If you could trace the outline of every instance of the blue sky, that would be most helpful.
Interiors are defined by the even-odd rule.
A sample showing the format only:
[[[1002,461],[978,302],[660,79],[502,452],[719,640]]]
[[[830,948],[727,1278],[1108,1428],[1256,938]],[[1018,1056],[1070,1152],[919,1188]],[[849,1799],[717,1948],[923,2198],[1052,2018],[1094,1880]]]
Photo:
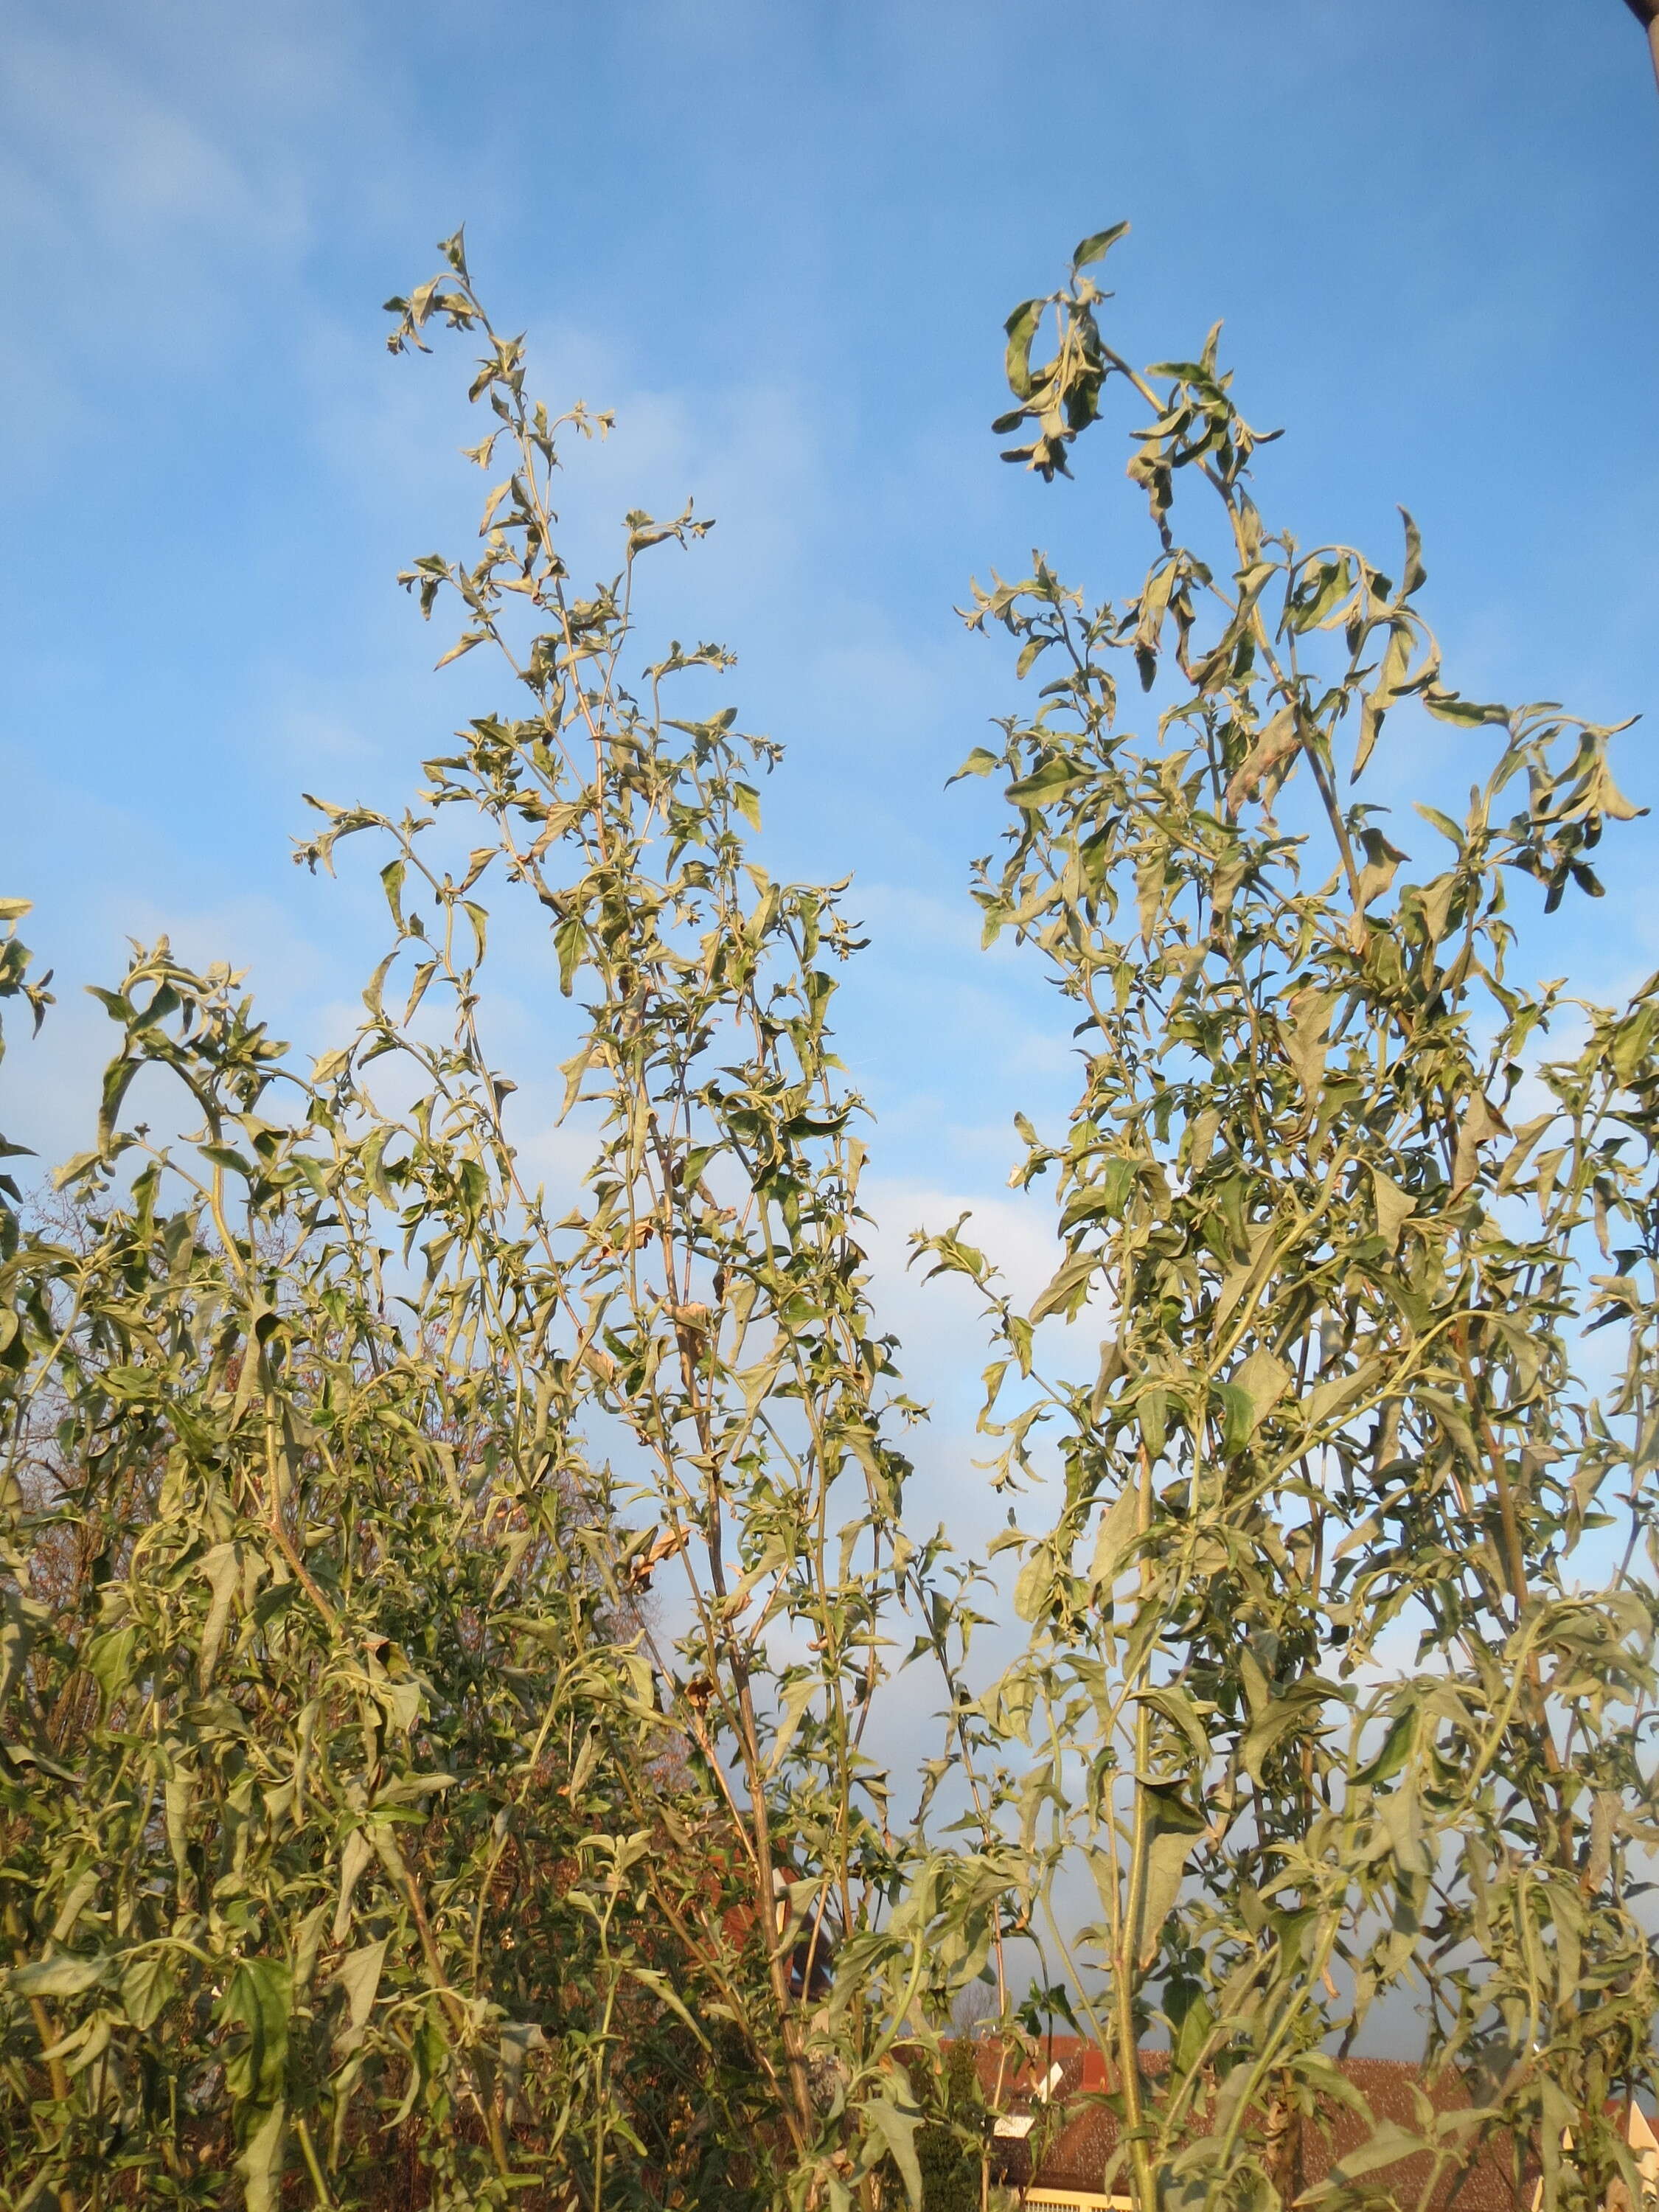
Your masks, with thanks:
[[[790,748],[767,803],[774,869],[854,878],[873,944],[841,1000],[848,1057],[880,1119],[872,1139],[888,1291],[949,1460],[968,1406],[959,1310],[892,1279],[906,1230],[972,1206],[1018,1273],[1046,1277],[1049,1216],[1004,1188],[1016,1106],[1054,1120],[1070,1097],[1065,1031],[1033,966],[978,954],[965,865],[994,835],[994,795],[943,782],[1015,693],[1008,659],[956,623],[970,572],[1018,571],[1038,541],[1097,593],[1132,589],[1148,549],[1109,428],[1082,449],[1078,483],[1048,490],[995,459],[1001,318],[1057,279],[1079,235],[1124,215],[1135,229],[1113,261],[1115,337],[1143,360],[1190,349],[1218,315],[1247,413],[1290,432],[1261,462],[1262,505],[1307,539],[1340,535],[1392,555],[1401,500],[1420,519],[1450,678],[1474,696],[1553,697],[1614,719],[1659,696],[1659,417],[1650,402],[1659,343],[1659,106],[1635,23],[1614,0],[1405,0],[1384,13],[1337,0],[1100,1],[1057,15],[962,1],[498,7],[11,3],[0,52],[0,167],[13,276],[0,349],[4,485],[3,890],[36,900],[27,931],[62,1000],[38,1045],[13,1042],[0,1123],[54,1158],[86,1142],[104,1019],[78,986],[113,978],[129,933],[242,964],[280,1032],[317,1051],[344,1036],[380,930],[368,851],[331,886],[290,866],[302,789],[396,804],[455,721],[495,702],[481,655],[444,674],[392,575],[410,554],[465,543],[477,505],[459,349],[411,364],[385,355],[380,301],[431,270],[433,240],[465,218],[479,282],[503,323],[529,326],[544,389],[618,410],[619,434],[574,477],[568,514],[602,568],[600,520],[694,495],[720,525],[703,550],[651,573],[645,623],[732,643],[743,718]],[[1659,963],[1650,822],[1608,852],[1608,899],[1536,939],[1538,965],[1611,994]],[[1625,739],[1624,783],[1638,800],[1659,798],[1648,726]],[[541,1059],[537,1007],[504,1008],[505,1060]],[[1443,732],[1425,773],[1463,774]]]

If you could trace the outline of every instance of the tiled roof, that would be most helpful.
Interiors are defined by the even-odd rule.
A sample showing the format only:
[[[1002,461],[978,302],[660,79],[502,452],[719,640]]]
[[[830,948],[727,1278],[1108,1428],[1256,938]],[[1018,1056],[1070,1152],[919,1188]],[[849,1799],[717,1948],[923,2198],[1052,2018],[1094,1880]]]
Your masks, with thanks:
[[[994,2146],[1006,2182],[1065,2192],[1098,2193],[1118,2138],[1117,2120],[1103,2101],[1091,2101],[1114,2086],[1101,2051],[1080,2039],[1056,2037],[1041,2045],[1040,2057],[1014,2071],[1005,2067],[998,2045],[988,2042],[975,2056],[981,2092],[994,2109],[1008,2116],[1042,2112],[1042,2082],[1053,2078],[1048,2104],[1060,2119],[1060,2132],[1047,2142],[1041,2120],[1027,2142],[1003,2134]],[[1455,2188],[1456,2212],[1530,2212],[1538,2169],[1529,2145],[1517,2160],[1514,2140],[1506,2135],[1487,2137],[1460,2184],[1449,2173],[1431,2201],[1431,2212],[1449,2212]],[[1392,2121],[1414,2133],[1418,2130],[1414,2092],[1425,2086],[1437,2112],[1468,2108],[1468,2092],[1449,2075],[1425,2086],[1419,2068],[1397,2060],[1348,2059],[1340,2071],[1366,2100],[1377,2123]],[[1286,2197],[1293,2197],[1320,2182],[1340,2159],[1369,2139],[1371,2130],[1359,2115],[1335,2104],[1302,2129],[1300,2142],[1285,2144]],[[1367,2176],[1367,2182],[1398,2202],[1417,2204],[1430,2172],[1429,2154],[1422,2152]],[[1146,2052],[1142,2060],[1145,2076],[1153,2087],[1168,2065],[1164,2053]],[[1112,2185],[1121,2194],[1128,2185],[1121,2171]],[[1031,2149],[1040,2150],[1036,2172],[1032,2172]]]

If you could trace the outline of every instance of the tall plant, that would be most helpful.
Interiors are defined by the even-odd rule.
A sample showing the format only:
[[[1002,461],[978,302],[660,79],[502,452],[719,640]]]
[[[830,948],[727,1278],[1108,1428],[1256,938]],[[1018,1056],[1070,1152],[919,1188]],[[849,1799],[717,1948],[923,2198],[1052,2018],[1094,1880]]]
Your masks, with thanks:
[[[3,2180],[15,2203],[217,2202],[234,2172],[252,2208],[276,2203],[283,2174],[319,2204],[377,2201],[389,2140],[435,2203],[506,2203],[534,2184],[552,2204],[871,2199],[892,2161],[915,2192],[917,2108],[893,2047],[922,1986],[978,1968],[995,1917],[994,1879],[961,1911],[959,1862],[918,1851],[865,1740],[897,1598],[920,1589],[931,1553],[905,1534],[890,1345],[871,1324],[859,1231],[860,1110],[830,1047],[835,970],[855,948],[834,890],[775,881],[746,849],[776,747],[737,732],[721,647],[637,651],[633,592],[641,559],[708,526],[629,514],[616,572],[584,592],[559,548],[553,494],[562,443],[610,427],[580,405],[556,416],[526,391],[524,348],[484,315],[456,237],[439,276],[394,303],[393,352],[421,348],[434,319],[481,339],[477,464],[490,477],[476,558],[422,557],[404,576],[424,616],[453,608],[462,626],[444,661],[486,647],[506,698],[469,722],[401,816],[326,803],[300,859],[328,869],[343,839],[374,834],[392,931],[356,1038],[301,1073],[222,968],[196,975],[157,945],[102,1000],[119,1030],[94,1146],[64,1171],[83,1231],[70,1243],[39,1229],[8,1251],[7,1673]],[[488,901],[507,894],[546,920],[549,1009],[571,1002],[563,1110],[594,1133],[581,1185],[550,1195],[528,1176],[485,1039]],[[162,1142],[158,1075],[202,1127]]]
[[[987,941],[1006,930],[1037,949],[1075,1022],[1083,1083],[1067,1130],[1026,1137],[1020,1184],[1053,1178],[1065,1256],[1029,1312],[1006,1297],[983,1256],[951,1235],[927,1249],[986,1289],[999,1342],[982,1419],[1011,1492],[1042,1472],[1053,1515],[1008,1532],[1030,1641],[983,1709],[1031,1758],[1015,1796],[1030,1895],[1115,2069],[1126,2177],[1139,2203],[1274,2203],[1297,2194],[1303,2130],[1352,2094],[1334,2062],[1382,2003],[1407,1992],[1425,2016],[1427,2063],[1469,2085],[1471,2106],[1379,2129],[1328,2185],[1357,2200],[1409,2150],[1428,2152],[1424,2205],[1481,2154],[1542,2157],[1543,2203],[1593,2203],[1632,2163],[1607,2103],[1653,2087],[1654,1953],[1638,1900],[1656,1826],[1653,1730],[1659,977],[1611,1010],[1518,977],[1509,902],[1601,894],[1591,857],[1605,825],[1632,816],[1609,767],[1611,732],[1547,706],[1477,705],[1449,689],[1418,601],[1425,574],[1411,519],[1394,575],[1351,546],[1305,547],[1263,517],[1250,485],[1256,447],[1211,333],[1199,356],[1137,372],[1106,340],[1094,274],[1125,225],[1080,244],[1065,287],[1009,319],[1005,457],[1052,481],[1115,392],[1139,405],[1127,471],[1147,498],[1156,547],[1145,580],[1127,600],[1091,605],[1040,560],[1029,579],[975,589],[969,626],[1006,630],[1040,694],[965,770],[1007,781],[1006,853],[976,872]],[[1433,723],[1468,757],[1474,784],[1462,819],[1419,804],[1413,869],[1385,807],[1353,794],[1363,776],[1410,779]],[[1095,1881],[1099,1918],[1067,1925],[1055,1884],[1080,1859]],[[1097,1364],[1071,1380],[1052,1316],[1104,1333]],[[1212,501],[1206,530],[1177,535],[1177,492]],[[1159,695],[1149,736],[1125,726],[1137,690]],[[1170,2055],[1149,2068],[1141,2046],[1157,2027]]]
[[[476,555],[417,560],[404,580],[502,685],[399,815],[319,802],[313,868],[360,834],[378,839],[391,933],[354,1039],[302,1071],[222,967],[197,974],[158,944],[102,999],[118,1030],[93,1147],[63,1171],[69,1213],[0,1212],[0,1380],[9,1428],[0,1513],[0,2185],[16,2206],[158,2203],[867,2206],[988,2174],[975,2098],[916,2081],[963,1988],[992,1973],[1007,2034],[1070,2003],[1111,2056],[1126,2179],[1139,2202],[1280,2203],[1298,2193],[1298,2131],[1348,2090],[1328,2053],[1406,1984],[1428,2005],[1430,2057],[1472,2085],[1468,2113],[1421,2112],[1427,2200],[1490,2139],[1541,2146],[1548,2204],[1598,2191],[1623,2157],[1603,2104],[1646,2078],[1654,1984],[1632,1858],[1650,1839],[1653,988],[1615,1015],[1516,986],[1502,897],[1516,870],[1564,896],[1620,800],[1601,732],[1547,710],[1471,707],[1441,684],[1413,532],[1398,586],[1351,550],[1304,552],[1265,527],[1245,485],[1253,445],[1215,356],[1135,375],[1103,340],[1091,277],[1115,232],[1080,247],[1067,288],[1010,321],[1015,457],[1053,477],[1116,377],[1155,410],[1133,452],[1160,544],[1140,593],[1091,611],[1048,571],[978,594],[969,620],[1011,630],[1043,697],[969,768],[1010,776],[1010,854],[977,882],[988,927],[1036,940],[1078,1018],[1086,1090],[1066,1135],[1029,1140],[1022,1180],[1054,1174],[1066,1254],[1052,1285],[1022,1313],[958,1232],[926,1248],[984,1286],[1000,1340],[985,1410],[1006,1489],[1047,1476],[1050,1525],[1008,1530],[1030,1646],[989,1687],[969,1666],[984,1584],[906,1516],[905,1400],[866,1291],[860,1120],[827,1021],[851,935],[835,888],[775,882],[752,844],[775,746],[738,732],[720,647],[638,648],[638,563],[707,526],[631,513],[608,579],[580,588],[554,510],[561,448],[610,418],[533,399],[522,344],[488,320],[455,238],[437,276],[392,306],[395,353],[442,324],[477,338],[487,495]],[[569,1035],[562,1110],[590,1136],[586,1177],[546,1193],[489,1048],[491,909],[507,897],[545,924],[544,1010]],[[1486,780],[1427,882],[1340,784],[1421,707],[1486,747]],[[881,1685],[904,1657],[940,1670],[945,1737],[912,1808],[882,1768]],[[1178,545],[1170,519],[1182,468],[1214,492],[1221,554]],[[1103,1319],[1106,1344],[1080,1382],[1049,1380],[1050,1322]],[[1418,2138],[1382,2128],[1327,2191],[1358,2203]],[[1148,741],[1119,727],[1115,667],[1176,691]],[[1006,1938],[1036,1932],[1063,1965],[1054,1990],[1012,1988]],[[1080,1929],[1065,1903],[1077,1863],[1098,1885],[1099,1917]],[[1591,1331],[1625,1358],[1597,1399],[1584,1383]],[[9,936],[0,992],[46,1000]]]

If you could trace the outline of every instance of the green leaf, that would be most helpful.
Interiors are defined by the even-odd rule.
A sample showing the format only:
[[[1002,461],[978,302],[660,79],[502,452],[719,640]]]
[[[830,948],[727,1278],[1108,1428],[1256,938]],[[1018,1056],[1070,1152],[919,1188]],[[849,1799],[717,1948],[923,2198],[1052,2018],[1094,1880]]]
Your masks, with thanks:
[[[1007,337],[1005,363],[1007,381],[1015,396],[1022,400],[1029,399],[1033,386],[1029,359],[1031,345],[1047,301],[1039,298],[1026,301],[1012,313],[1004,325]]]
[[[1167,1441],[1170,1394],[1162,1385],[1141,1390],[1134,1402],[1143,1443],[1149,1460],[1155,1463],[1162,1455]]]
[[[1377,738],[1384,715],[1394,702],[1407,674],[1412,630],[1408,619],[1401,619],[1390,625],[1389,636],[1373,688],[1362,702],[1358,736],[1350,774],[1351,781],[1357,781],[1364,770]]]
[[[1302,744],[1302,725],[1294,708],[1286,705],[1275,713],[1256,735],[1244,759],[1232,775],[1226,789],[1225,802],[1229,812],[1236,815],[1243,803],[1260,796],[1264,785],[1278,785],[1285,764],[1295,757]]]
[[[1015,1582],[1012,1600],[1016,1617],[1030,1624],[1045,1615],[1050,1606],[1055,1577],[1055,1565],[1052,1549],[1046,1544],[1039,1544],[1022,1565]]]
[[[1236,1384],[1224,1382],[1215,1385],[1215,1395],[1222,1410],[1222,1451],[1231,1457],[1246,1449],[1256,1423],[1255,1410],[1249,1392]]]
[[[331,1941],[337,1945],[343,1941],[350,1928],[352,1900],[358,1881],[374,1857],[375,1847],[366,1828],[359,1826],[352,1828],[341,1844],[339,1889],[331,1929]]]
[[[1480,1148],[1498,1136],[1509,1133],[1507,1122],[1492,1101],[1478,1091],[1465,1103],[1458,1125],[1452,1177],[1454,1190],[1461,1190],[1472,1183],[1478,1168]]]
[[[1251,1433],[1288,1392],[1295,1380],[1293,1370],[1266,1346],[1257,1346],[1231,1378],[1247,1395],[1251,1408]]]
[[[232,1146],[222,1144],[208,1143],[198,1146],[200,1155],[211,1164],[225,1171],[237,1175],[246,1181],[252,1182],[255,1177],[257,1170],[243,1154]]]
[[[1414,1710],[1409,1706],[1395,1714],[1375,1756],[1353,1774],[1354,1787],[1373,1787],[1393,1778],[1402,1769],[1409,1754],[1416,1715]]]
[[[1333,2176],[1349,2182],[1418,2155],[1432,2147],[1424,2138],[1392,2119],[1382,2120],[1367,2140],[1352,2150],[1345,2152],[1332,2169]]]
[[[1188,2075],[1202,2056],[1214,2024],[1214,2014],[1208,1999],[1199,1983],[1176,1977],[1165,1984],[1163,2006],[1170,2024],[1172,2061],[1177,2080]]]
[[[132,1956],[122,1967],[119,1984],[123,2007],[131,2023],[141,2031],[149,2028],[173,2000],[178,1985],[170,1963],[164,1951],[155,1950]]]
[[[1200,1768],[1210,1760],[1212,1747],[1208,1732],[1189,1692],[1182,1685],[1170,1684],[1153,1687],[1136,1692],[1136,1701],[1163,1715],[1180,1729]]]
[[[1502,724],[1509,720],[1508,709],[1499,704],[1483,704],[1462,699],[1455,692],[1431,685],[1422,693],[1423,702],[1430,714],[1439,720],[1465,726],[1474,726],[1492,723]]]
[[[395,858],[380,870],[380,880],[393,921],[401,933],[404,927],[401,893],[406,871],[406,865],[403,858]]]
[[[969,775],[981,777],[994,771],[1002,764],[1000,757],[982,746],[973,750],[961,766],[947,781],[947,787]]]
[[[1327,1039],[1334,994],[1310,986],[1293,993],[1286,1006],[1287,1019],[1280,1019],[1285,1054],[1310,1104],[1319,1096],[1327,1056]]]
[[[1465,835],[1456,823],[1439,810],[1425,804],[1413,801],[1413,810],[1455,846],[1461,855],[1465,848]]]
[[[282,2100],[258,2115],[236,2164],[244,2182],[246,2212],[278,2212],[286,2146],[286,2106]]]
[[[398,956],[396,950],[386,955],[377,966],[362,995],[364,1006],[373,1018],[379,1021],[382,1013],[382,996],[386,980]]]
[[[1069,1322],[1084,1304],[1090,1284],[1101,1265],[1100,1255],[1091,1250],[1073,1254],[1063,1263],[1030,1310],[1029,1321],[1034,1326],[1053,1315],[1064,1312]]]
[[[107,1155],[114,1138],[117,1122],[122,1103],[141,1063],[137,1060],[123,1056],[108,1065],[102,1083],[97,1133],[100,1154]]]
[[[137,1644],[137,1628],[131,1625],[92,1637],[84,1648],[82,1663],[101,1689],[106,1707],[118,1700],[131,1684],[134,1674],[134,1658]]]
[[[1379,1166],[1372,1163],[1370,1173],[1379,1234],[1390,1255],[1397,1252],[1404,1224],[1415,1212],[1415,1200]]]
[[[1091,1563],[1089,1579],[1096,1591],[1109,1591],[1125,1566],[1138,1540],[1139,1499],[1133,1488],[1126,1484],[1101,1519]]]
[[[821,1686],[816,1673],[806,1674],[787,1684],[781,1695],[779,1719],[767,1764],[768,1778],[777,1774],[812,1698]]]
[[[434,665],[434,672],[441,669],[471,651],[477,645],[485,641],[488,632],[475,629],[462,635],[452,647],[442,654]]]
[[[384,1154],[394,1132],[385,1123],[372,1130],[357,1150],[357,1164],[364,1181],[372,1194],[382,1205],[390,1206],[396,1202],[384,1167]]]
[[[1304,1399],[1301,1408],[1309,1431],[1319,1431],[1342,1407],[1376,1388],[1385,1363],[1375,1356],[1360,1362],[1357,1367],[1324,1376]]]
[[[1389,889],[1398,868],[1409,856],[1391,844],[1380,832],[1369,827],[1362,834],[1362,846],[1366,856],[1365,865],[1359,872],[1357,887],[1357,907],[1362,912]]]
[[[921,2176],[915,2138],[923,2114],[912,2104],[899,2105],[895,2089],[884,2084],[881,2094],[863,2102],[858,2109],[866,2136],[878,2137],[897,2166],[913,2212],[920,2212],[923,2203]],[[908,2079],[904,2079],[904,2091],[908,2097]]]
[[[555,933],[555,945],[559,963],[560,989],[563,997],[572,996],[574,979],[585,954],[586,935],[580,919],[573,915],[562,921]]]
[[[330,1979],[332,1985],[340,1988],[347,1999],[349,2036],[358,2037],[365,2030],[377,1996],[390,1937],[383,1936],[377,1941],[363,1946],[344,1956]]]
[[[0,1714],[3,1712],[24,1676],[24,1671],[37,1637],[52,1624],[51,1609],[38,1599],[9,1582],[0,1588]]]
[[[113,1971],[113,1960],[105,1956],[86,1956],[65,1952],[28,1963],[12,1971],[9,1984],[15,1993],[26,1998],[59,1998],[78,1996],[110,1980]]]
[[[659,1970],[631,1962],[628,1970],[633,1978],[665,2005],[690,2031],[706,2051],[712,2048],[703,2028],[690,2012],[666,1975]]]
[[[240,1959],[215,2013],[220,2022],[243,2029],[244,2039],[226,2061],[227,2083],[237,2101],[267,2109],[280,2103],[284,2090],[292,1993],[289,1968],[285,1961],[265,1956]]]
[[[1174,1909],[1187,1863],[1196,1839],[1208,1826],[1203,1815],[1192,1807],[1180,1790],[1171,1785],[1142,1785],[1146,1814],[1146,1859],[1136,1942],[1137,1963],[1144,1972],[1157,1958],[1164,1926]]]
[[[1072,259],[1073,273],[1103,259],[1112,246],[1128,232],[1131,225],[1127,219],[1083,239],[1075,249]]]
[[[1004,796],[1012,803],[1023,808],[1039,808],[1073,787],[1088,780],[1068,757],[1056,755],[1029,775],[1008,787]]]
[[[218,1651],[228,1620],[231,1606],[240,1579],[241,1565],[240,1547],[231,1540],[216,1545],[198,1562],[198,1571],[208,1581],[213,1597],[203,1630],[198,1654],[198,1680],[204,1692],[210,1684]]]

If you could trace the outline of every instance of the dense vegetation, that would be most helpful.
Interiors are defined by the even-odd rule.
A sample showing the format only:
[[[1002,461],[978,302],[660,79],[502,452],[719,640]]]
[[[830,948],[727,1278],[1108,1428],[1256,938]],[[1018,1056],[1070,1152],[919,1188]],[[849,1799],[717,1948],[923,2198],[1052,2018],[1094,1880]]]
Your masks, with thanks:
[[[1611,779],[1608,732],[1548,707],[1471,704],[1443,683],[1410,521],[1395,577],[1352,548],[1304,549],[1263,518],[1218,345],[1138,374],[1106,343],[1092,275],[1119,230],[1083,242],[1063,289],[1009,319],[1010,459],[1051,479],[1118,391],[1143,409],[1128,471],[1151,507],[1153,562],[1129,599],[1093,605],[1049,570],[974,591],[969,627],[1007,633],[1037,694],[965,768],[1006,784],[1006,848],[975,872],[985,924],[1034,948],[1077,1029],[1083,1087],[1066,1129],[1022,1128],[1022,1182],[1052,1178],[1061,1240],[1053,1282],[1021,1311],[961,1223],[920,1239],[921,1256],[980,1286],[993,1345],[984,1403],[1025,1647],[989,1682],[969,1649],[1002,1583],[906,1510],[908,1401],[866,1283],[860,1107],[834,1057],[828,1015],[853,939],[835,888],[775,881],[756,855],[772,744],[739,732],[718,645],[641,647],[635,571],[707,525],[629,514],[616,574],[584,594],[558,546],[558,451],[609,418],[544,407],[449,240],[440,275],[392,306],[396,352],[442,324],[475,337],[487,497],[476,556],[419,559],[404,580],[496,665],[496,691],[399,816],[319,802],[310,866],[374,840],[391,920],[356,1039],[306,1069],[262,1027],[236,976],[149,947],[103,1000],[117,1032],[92,1148],[60,1171],[56,1201],[0,1210],[0,1384],[6,1405],[0,1636],[0,2193],[9,2205],[700,2205],[981,2201],[979,2099],[939,2040],[965,1993],[988,1983],[996,2036],[1066,2013],[1109,2054],[1121,2134],[1112,2184],[1147,2208],[1284,2202],[1284,2133],[1351,2095],[1332,2058],[1394,1991],[1421,2007],[1425,2060],[1468,2085],[1468,2110],[1382,2130],[1326,2192],[1358,2205],[1405,2149],[1426,2142],[1441,2190],[1486,2146],[1541,2158],[1545,2208],[1597,2202],[1626,2155],[1606,2105],[1650,2084],[1656,1992],[1640,1856],[1653,1842],[1656,980],[1615,1010],[1517,977],[1505,899],[1596,895],[1593,848],[1631,809]],[[574,1035],[564,1107],[595,1138],[585,1179],[549,1192],[525,1177],[505,1076],[486,1060],[490,903],[545,927],[549,999]],[[1477,781],[1464,818],[1419,807],[1433,859],[1417,869],[1352,786],[1428,715],[1448,726]],[[884,1687],[903,1667],[935,1670],[943,1714],[918,1804],[879,1764]],[[45,1012],[9,901],[0,989]],[[1151,735],[1126,727],[1123,678],[1150,694]],[[1091,1925],[1064,1905],[1080,1866],[1099,1897]]]

